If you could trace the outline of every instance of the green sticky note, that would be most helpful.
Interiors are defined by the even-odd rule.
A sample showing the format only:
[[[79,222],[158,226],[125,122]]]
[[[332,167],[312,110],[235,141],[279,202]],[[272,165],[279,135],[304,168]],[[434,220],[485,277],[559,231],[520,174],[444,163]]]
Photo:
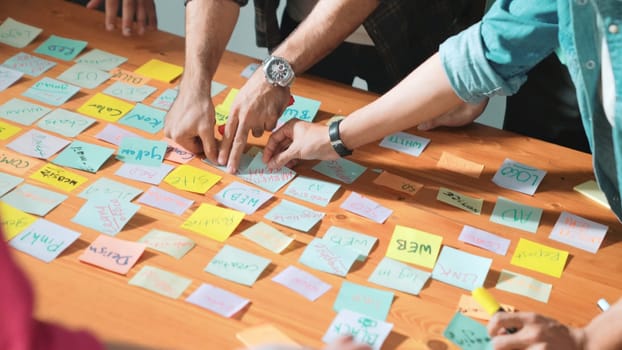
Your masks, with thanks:
[[[26,183],[2,197],[2,201],[13,207],[28,213],[40,216],[45,216],[53,209],[59,205],[68,198],[68,196],[36,186]]]
[[[0,26],[0,42],[18,48],[24,48],[42,32],[42,29],[19,22],[9,17]]]
[[[259,222],[241,233],[242,236],[259,245],[277,254],[282,252],[286,247],[290,245],[294,238],[286,235],[285,234],[269,225],[262,222]]]
[[[137,103],[135,107],[118,121],[121,124],[128,125],[153,134],[159,132],[164,126],[164,120],[167,112],[139,103]]]
[[[331,226],[324,235],[322,239],[337,245],[349,248],[359,253],[358,260],[364,261],[377,241],[376,237],[371,236],[360,233],[335,226]]]
[[[91,125],[96,122],[96,120],[61,108],[57,108],[48,114],[37,123],[37,126],[42,129],[57,133],[67,137],[75,137],[85,130]]]
[[[311,99],[300,96],[294,96],[294,103],[290,106],[288,106],[277,121],[277,125],[281,125],[294,118],[309,122],[313,121],[313,120],[320,108],[321,102],[316,100]]]
[[[121,64],[127,61],[127,58],[120,56],[104,51],[97,49],[93,49],[75,60],[76,63],[87,65],[92,67],[98,69],[105,71],[109,71],[115,68]]]
[[[479,216],[481,213],[484,200],[480,198],[476,198],[470,197],[461,193],[440,186],[437,196],[437,200],[445,203],[460,209],[470,212]]]
[[[158,166],[162,164],[168,145],[165,141],[157,141],[136,137],[126,137],[121,140],[116,158],[124,162],[128,163],[151,166]]]
[[[24,125],[32,125],[37,120],[46,114],[50,112],[50,109],[37,104],[31,103],[17,98],[13,98],[0,106],[0,118],[12,121]]]
[[[94,89],[110,78],[110,74],[94,67],[78,63],[66,70],[56,78],[60,80],[88,89]]]
[[[336,191],[340,188],[340,185],[324,181],[301,176],[299,176],[293,180],[286,190],[285,194],[301,200],[325,207],[328,205]]]
[[[252,286],[264,270],[271,262],[270,260],[231,246],[225,245],[206,267],[205,271],[225,279],[248,286]]]
[[[52,35],[36,49],[35,52],[44,55],[50,56],[61,60],[68,61],[72,60],[87,46],[87,42],[83,41],[70,39]]]
[[[75,140],[61,152],[52,162],[53,163],[58,165],[86,171],[93,173],[97,172],[99,169],[114,152],[114,149]]]
[[[507,226],[527,231],[533,233],[537,231],[543,211],[542,209],[521,204],[502,197],[498,197],[497,202],[490,217],[490,221]]]
[[[185,278],[155,267],[149,266],[144,266],[128,283],[135,286],[141,287],[164,296],[174,299],[179,298],[186,289],[191,285],[192,281],[191,279]]]
[[[353,183],[367,168],[344,158],[340,158],[336,160],[322,161],[315,165],[312,169],[331,178],[341,181],[347,184]]]
[[[340,276],[345,276],[348,272],[353,264],[359,256],[358,252],[346,247],[335,245],[322,239],[316,238],[311,241],[302,254],[299,259],[301,263],[317,270],[322,271]]]
[[[376,284],[408,293],[414,295],[418,295],[430,277],[432,275],[428,272],[422,271],[411,266],[386,257],[384,257],[369,278],[369,281]]]
[[[353,283],[343,280],[341,288],[333,306],[334,310],[338,312],[344,309],[351,310],[379,320],[385,320],[390,309],[394,296],[392,292],[385,291]]]
[[[539,281],[531,277],[507,270],[502,270],[495,288],[516,294],[522,295],[547,304],[553,285]]]
[[[80,90],[79,87],[46,77],[44,77],[23,93],[24,96],[49,104],[55,106],[60,106],[68,100]]]
[[[476,288],[483,286],[485,280],[491,265],[492,259],[482,257],[459,250],[448,246],[444,246],[440,254],[437,262],[432,273],[432,278],[466,290],[471,291]]]
[[[117,81],[111,85],[102,92],[105,94],[122,99],[133,102],[141,102],[150,95],[158,89],[152,86],[146,85],[137,86],[128,84],[118,81]]]
[[[114,198],[100,198],[98,197],[87,201],[79,210],[75,216],[71,221],[84,226],[89,227],[99,232],[112,236],[118,234],[138,210],[141,206]]]
[[[459,311],[454,316],[443,333],[443,336],[464,350],[484,350],[493,349],[491,340],[485,326],[470,318],[461,314]]]

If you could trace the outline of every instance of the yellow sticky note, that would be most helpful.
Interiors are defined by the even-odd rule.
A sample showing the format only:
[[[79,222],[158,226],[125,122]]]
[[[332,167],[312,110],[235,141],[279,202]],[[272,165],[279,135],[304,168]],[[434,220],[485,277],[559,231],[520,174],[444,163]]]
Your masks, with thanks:
[[[216,119],[216,125],[222,125],[226,124],[230,111],[232,105],[239,91],[238,89],[232,88],[229,92],[224,101],[220,104],[215,107]]]
[[[481,214],[483,203],[483,199],[479,198],[474,198],[446,188],[440,186],[437,196],[437,200],[466,211],[479,215]]]
[[[18,132],[22,129],[18,127],[2,121],[0,121],[0,140],[5,140],[9,138],[18,133]]]
[[[568,257],[568,253],[569,252],[546,246],[526,239],[521,238],[514,252],[514,254],[511,260],[511,264],[522,267],[556,277],[560,278]]]
[[[286,335],[277,328],[269,324],[257,326],[248,328],[241,331],[236,334],[237,339],[241,341],[247,348],[253,348],[270,345],[289,346],[298,349],[303,349],[300,345]]]
[[[384,170],[380,175],[373,180],[374,183],[394,190],[414,196],[423,186],[422,184],[418,183],[397,175],[390,173]]]
[[[6,241],[10,240],[37,220],[38,218],[3,202],[0,202],[0,224],[5,237],[4,237]]]
[[[135,107],[134,105],[119,99],[105,95],[101,93],[97,93],[92,97],[78,109],[80,113],[110,122],[115,122]]]
[[[211,238],[221,242],[225,241],[231,234],[243,219],[245,214],[235,210],[224,208],[209,204],[203,202],[199,207],[182,225],[181,227]]]
[[[69,192],[87,182],[88,178],[54,165],[52,164],[46,164],[31,175],[30,178],[52,186],[61,190]]]
[[[437,164],[439,167],[455,172],[475,178],[479,178],[484,168],[484,165],[462,158],[447,152],[443,152]]]
[[[576,191],[596,202],[604,206],[609,209],[610,207],[607,200],[605,195],[594,180],[589,180],[572,188]]]
[[[204,194],[221,179],[221,176],[216,175],[198,168],[184,164],[179,166],[166,176],[164,180],[165,182],[178,189],[196,193]]]
[[[391,239],[388,246],[386,256],[401,261],[418,265],[429,268],[433,268],[439,253],[442,241],[442,236],[432,234],[422,231],[404,226],[396,225]]]
[[[170,82],[182,74],[183,70],[183,67],[165,62],[160,60],[152,59],[140,67],[133,72],[138,74],[161,81]]]
[[[472,296],[463,294],[460,298],[458,306],[458,312],[466,316],[483,320],[487,321],[491,319],[491,315],[482,308],[482,307]],[[503,309],[507,312],[515,312],[515,307],[510,305],[504,304],[500,304]]]

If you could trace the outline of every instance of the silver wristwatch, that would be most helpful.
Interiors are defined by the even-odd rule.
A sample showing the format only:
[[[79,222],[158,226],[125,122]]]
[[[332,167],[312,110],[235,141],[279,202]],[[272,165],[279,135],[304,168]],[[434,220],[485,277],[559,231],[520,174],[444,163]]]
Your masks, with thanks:
[[[284,58],[276,56],[270,56],[264,60],[262,65],[264,74],[267,82],[275,86],[287,87],[291,86],[295,77],[294,71],[289,63]]]

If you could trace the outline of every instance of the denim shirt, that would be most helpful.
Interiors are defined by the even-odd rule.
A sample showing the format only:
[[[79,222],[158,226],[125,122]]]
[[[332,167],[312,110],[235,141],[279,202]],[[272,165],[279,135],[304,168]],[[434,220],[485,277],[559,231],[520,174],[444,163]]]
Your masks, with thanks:
[[[583,124],[591,147],[596,178],[617,218],[622,218],[622,209],[620,203],[622,176],[622,4],[619,0],[497,0],[482,20],[461,33],[445,41],[439,49],[442,64],[456,94],[465,101],[474,103],[494,95],[513,95],[526,80],[526,73],[541,60],[558,48],[575,84]],[[615,128],[611,126],[604,113],[600,92],[601,54],[602,39],[607,41],[614,75],[616,99],[615,108]]]

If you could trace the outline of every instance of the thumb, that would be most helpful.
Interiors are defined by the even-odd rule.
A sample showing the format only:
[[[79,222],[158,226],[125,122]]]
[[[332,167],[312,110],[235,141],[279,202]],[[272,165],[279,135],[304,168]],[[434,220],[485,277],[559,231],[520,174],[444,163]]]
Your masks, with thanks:
[[[94,9],[98,7],[102,2],[104,0],[91,0],[86,4],[86,8],[90,9]]]

